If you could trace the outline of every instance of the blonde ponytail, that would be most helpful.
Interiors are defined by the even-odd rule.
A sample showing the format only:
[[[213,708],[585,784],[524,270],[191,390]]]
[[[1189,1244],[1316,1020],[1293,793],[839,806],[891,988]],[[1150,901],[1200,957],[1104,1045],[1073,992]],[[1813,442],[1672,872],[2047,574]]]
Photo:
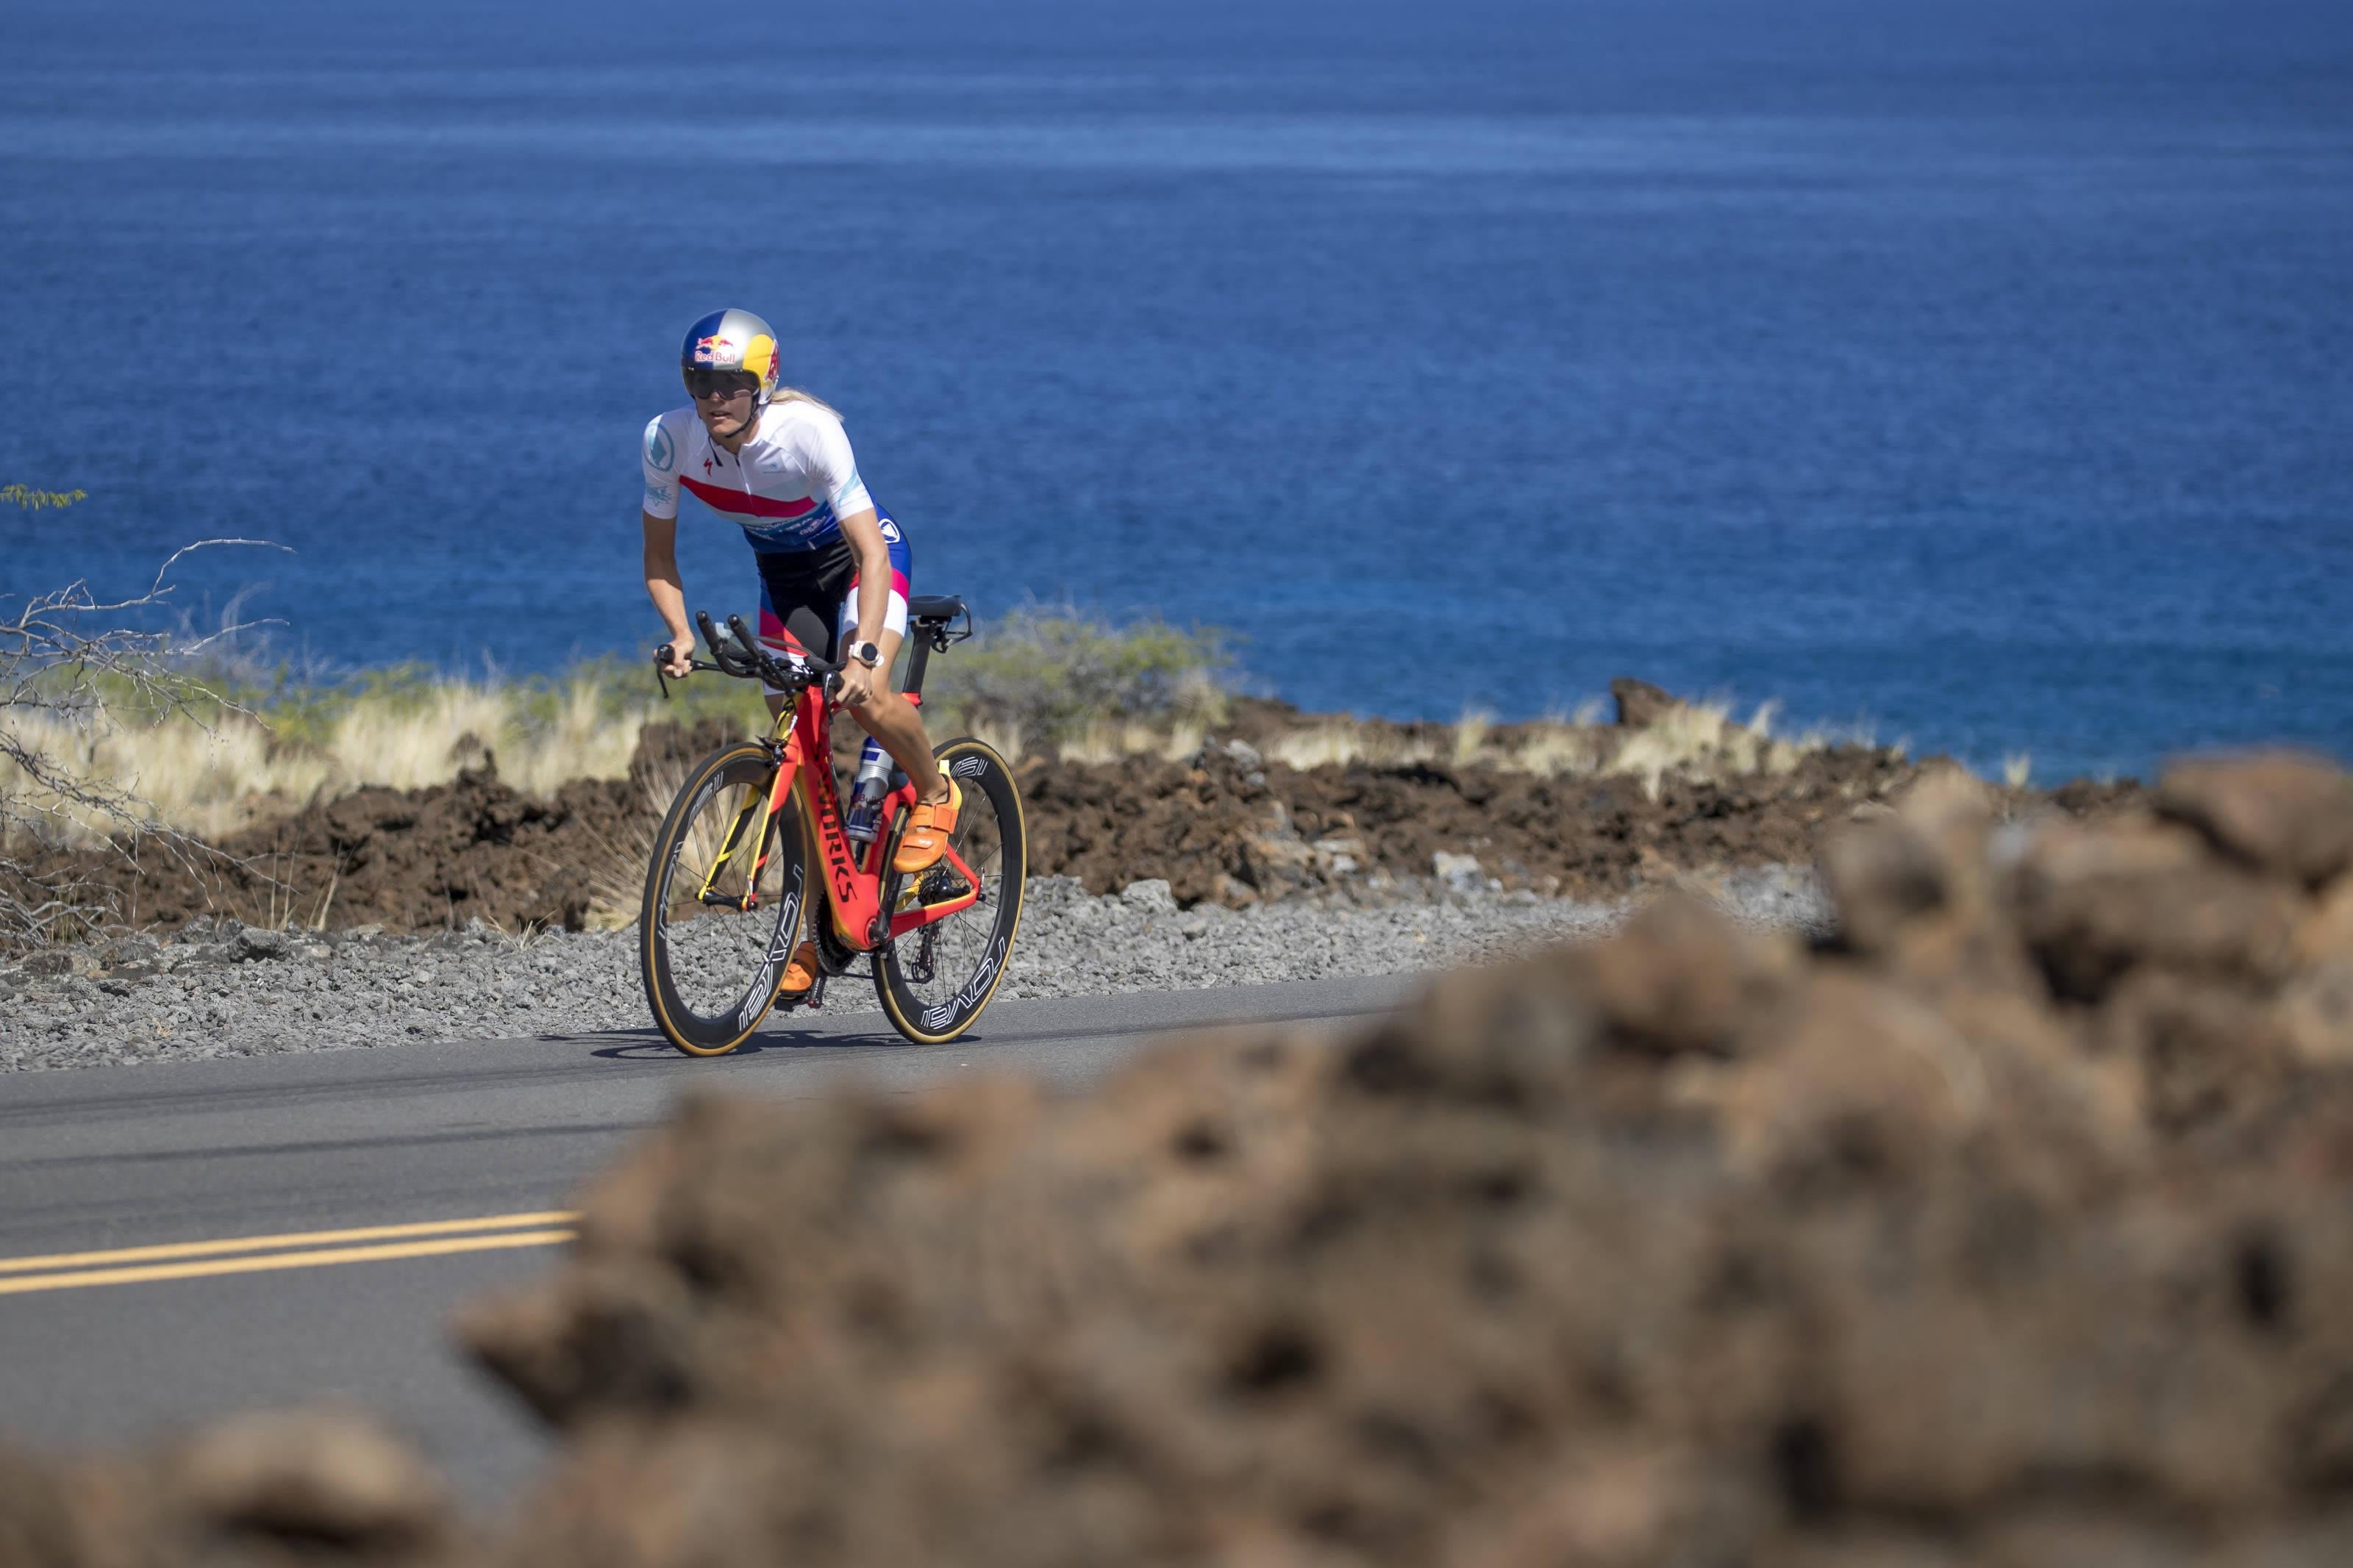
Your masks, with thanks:
[[[812,394],[798,388],[780,385],[770,396],[770,406],[794,401],[807,403],[839,419],[842,417],[839,410]]]

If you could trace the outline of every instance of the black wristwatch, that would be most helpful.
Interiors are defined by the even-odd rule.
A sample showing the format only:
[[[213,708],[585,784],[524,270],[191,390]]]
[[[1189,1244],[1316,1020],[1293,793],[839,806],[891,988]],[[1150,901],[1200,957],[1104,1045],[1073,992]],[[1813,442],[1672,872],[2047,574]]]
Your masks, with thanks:
[[[881,653],[878,644],[871,641],[850,643],[844,650],[844,659],[854,659],[871,668],[880,667]]]

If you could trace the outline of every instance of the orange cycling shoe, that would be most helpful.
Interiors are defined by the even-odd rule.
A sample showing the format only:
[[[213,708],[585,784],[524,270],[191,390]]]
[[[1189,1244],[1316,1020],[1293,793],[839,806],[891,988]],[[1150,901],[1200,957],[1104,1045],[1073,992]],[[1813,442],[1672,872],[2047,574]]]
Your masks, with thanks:
[[[902,875],[926,870],[939,861],[947,846],[948,836],[954,831],[961,805],[961,790],[951,779],[949,799],[944,804],[917,803],[910,812],[908,823],[892,863],[892,869]]]
[[[805,941],[797,948],[779,984],[776,994],[779,1000],[793,1000],[807,994],[815,985],[819,971],[817,951],[813,942]]]

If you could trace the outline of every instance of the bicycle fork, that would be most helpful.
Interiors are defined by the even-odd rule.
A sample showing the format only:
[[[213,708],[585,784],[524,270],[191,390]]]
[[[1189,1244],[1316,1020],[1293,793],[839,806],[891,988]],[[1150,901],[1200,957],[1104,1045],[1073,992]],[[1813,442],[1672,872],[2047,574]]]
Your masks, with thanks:
[[[704,904],[749,913],[757,908],[757,879],[775,852],[767,847],[769,828],[792,780],[789,759],[779,766],[775,787],[759,796],[747,800],[733,819],[721,848],[702,881],[698,899]],[[745,827],[756,819],[759,826],[752,842],[764,847],[753,864],[744,895],[739,899],[712,891],[722,868],[744,847]],[[788,1005],[819,1012],[830,975],[820,966],[809,990]]]
[[[773,786],[758,797],[747,799],[731,825],[721,847],[703,878],[697,898],[701,903],[748,913],[758,908],[757,881],[774,854],[769,830],[793,777],[790,757],[779,763]],[[713,893],[712,889],[723,868],[744,845],[744,829],[756,815],[759,827],[751,841],[759,850],[745,879],[745,888],[740,898]]]

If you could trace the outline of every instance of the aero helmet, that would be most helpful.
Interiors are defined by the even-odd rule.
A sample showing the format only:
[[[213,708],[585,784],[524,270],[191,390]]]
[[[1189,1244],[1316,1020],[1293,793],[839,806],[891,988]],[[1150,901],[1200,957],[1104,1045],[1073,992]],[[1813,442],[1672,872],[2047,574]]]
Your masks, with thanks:
[[[779,353],[774,331],[763,319],[740,309],[725,309],[702,317],[687,331],[681,352],[681,377],[696,370],[743,371],[756,379],[756,405],[766,405],[779,385]]]

